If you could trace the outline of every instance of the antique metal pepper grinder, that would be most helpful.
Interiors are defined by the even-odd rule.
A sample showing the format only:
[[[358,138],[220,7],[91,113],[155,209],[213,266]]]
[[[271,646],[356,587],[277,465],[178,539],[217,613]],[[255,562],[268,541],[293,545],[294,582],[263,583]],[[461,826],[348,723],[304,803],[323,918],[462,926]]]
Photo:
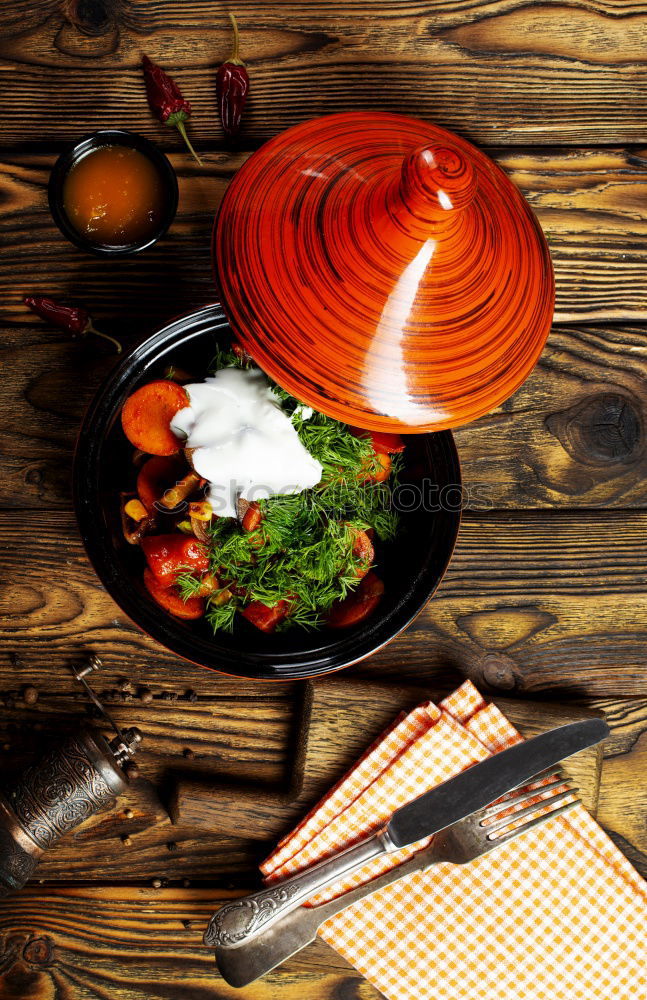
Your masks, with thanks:
[[[142,739],[140,731],[133,727],[122,732],[105,709],[86,680],[86,676],[101,665],[99,658],[93,655],[82,669],[73,669],[75,676],[84,686],[91,700],[115,730],[117,736],[109,741],[93,727],[84,724],[73,736],[52,747],[42,760],[27,769],[0,793],[0,898],[21,889],[32,875],[44,851],[52,846],[66,833],[100,810],[115,803],[117,796],[127,788],[128,778],[122,767],[135,753]]]

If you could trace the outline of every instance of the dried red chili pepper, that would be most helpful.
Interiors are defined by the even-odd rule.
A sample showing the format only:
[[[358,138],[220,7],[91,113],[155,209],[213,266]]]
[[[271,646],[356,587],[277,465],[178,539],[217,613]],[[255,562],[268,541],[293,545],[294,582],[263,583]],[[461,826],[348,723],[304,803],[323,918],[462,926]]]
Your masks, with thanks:
[[[199,165],[202,166],[202,162],[193,148],[186,131],[185,123],[191,115],[192,111],[190,102],[184,99],[179,87],[171,77],[144,54],[143,59],[143,69],[148,101],[152,111],[159,119],[163,123],[175,126],[182,136],[189,150]]]
[[[24,304],[49,323],[70,333],[73,338],[94,334],[110,342],[115,346],[117,353],[121,353],[122,349],[121,344],[113,337],[94,328],[89,312],[79,307],[71,307],[63,305],[50,297],[37,295],[39,296],[25,296],[23,300]]]
[[[234,136],[239,130],[242,116],[249,90],[249,77],[245,64],[239,57],[239,35],[237,22],[235,16],[229,13],[234,32],[234,43],[231,57],[219,67],[216,79],[216,87],[219,112],[223,129],[228,136]]]

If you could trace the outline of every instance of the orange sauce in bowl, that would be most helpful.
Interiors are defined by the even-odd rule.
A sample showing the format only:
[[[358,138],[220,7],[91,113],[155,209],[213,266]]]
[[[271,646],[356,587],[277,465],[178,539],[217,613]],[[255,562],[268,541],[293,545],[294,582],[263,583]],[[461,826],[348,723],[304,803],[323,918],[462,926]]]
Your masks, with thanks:
[[[105,246],[122,246],[145,241],[154,236],[164,215],[165,187],[159,172],[151,160],[138,150],[120,145],[108,145],[89,152],[70,169],[63,186],[63,207],[69,221],[81,235],[97,244]]]

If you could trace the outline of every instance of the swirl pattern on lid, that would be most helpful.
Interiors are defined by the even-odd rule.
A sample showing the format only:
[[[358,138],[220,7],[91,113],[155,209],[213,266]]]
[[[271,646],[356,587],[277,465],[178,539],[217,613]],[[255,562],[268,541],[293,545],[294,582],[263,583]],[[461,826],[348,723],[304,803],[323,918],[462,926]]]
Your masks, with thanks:
[[[463,425],[497,406],[519,387],[539,358],[550,328],[554,303],[554,278],[547,244],[532,210],[502,169],[468,142],[436,126],[401,115],[355,112],[329,116],[297,125],[265,144],[240,170],[226,192],[214,231],[213,252],[225,310],[241,343],[269,375],[300,400],[333,417],[371,430],[424,432]]]

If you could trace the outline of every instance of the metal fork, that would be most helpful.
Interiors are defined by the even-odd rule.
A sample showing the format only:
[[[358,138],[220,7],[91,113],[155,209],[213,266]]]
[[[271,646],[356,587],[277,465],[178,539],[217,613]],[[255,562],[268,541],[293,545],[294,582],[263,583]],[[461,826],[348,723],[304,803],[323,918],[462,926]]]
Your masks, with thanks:
[[[579,804],[578,789],[569,785],[561,770],[553,770],[536,776],[532,782],[512,791],[494,803],[436,834],[429,846],[395,868],[340,896],[316,907],[301,906],[287,913],[266,931],[260,933],[246,944],[231,948],[215,948],[215,955],[218,968],[225,981],[236,988],[249,985],[281,964],[315,940],[319,927],[331,917],[362,899],[415,872],[423,871],[438,863],[466,864],[553,818],[564,813]],[[550,806],[551,811],[541,814],[541,810]],[[537,796],[543,796],[539,802],[532,802]]]

